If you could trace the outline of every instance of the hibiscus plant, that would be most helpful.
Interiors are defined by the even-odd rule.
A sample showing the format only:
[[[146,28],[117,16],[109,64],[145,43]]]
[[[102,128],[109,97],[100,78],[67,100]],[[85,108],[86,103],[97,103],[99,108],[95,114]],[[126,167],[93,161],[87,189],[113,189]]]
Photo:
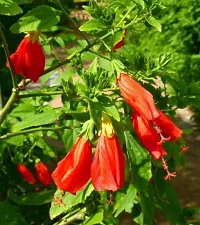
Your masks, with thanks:
[[[154,52],[148,51],[149,58],[141,54],[134,46],[139,35],[152,30],[158,34],[163,30],[158,18],[165,7],[160,1],[134,0],[116,0],[87,1],[83,6],[87,21],[85,22],[72,18],[70,12],[76,1],[52,0],[37,1],[31,0],[0,0],[0,12],[1,16],[0,33],[2,62],[0,70],[5,78],[0,81],[0,162],[1,166],[0,177],[0,220],[2,225],[47,224],[63,225],[68,224],[124,224],[123,217],[130,218],[130,224],[150,225],[161,224],[161,213],[170,224],[189,224],[177,199],[171,180],[176,179],[178,167],[183,165],[183,155],[188,148],[183,138],[184,131],[177,126],[175,114],[177,106],[173,100],[176,96],[172,94],[167,82],[173,74],[166,72],[171,59],[169,54],[161,55],[153,59]],[[56,79],[52,86],[51,79]],[[37,89],[33,88],[37,83]]]

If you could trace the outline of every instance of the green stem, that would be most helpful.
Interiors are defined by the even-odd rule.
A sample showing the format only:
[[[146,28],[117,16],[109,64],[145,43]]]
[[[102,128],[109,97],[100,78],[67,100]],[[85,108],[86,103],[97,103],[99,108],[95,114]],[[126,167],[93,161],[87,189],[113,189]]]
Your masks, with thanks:
[[[5,134],[7,135],[0,136],[0,140],[15,136],[27,134],[41,131],[43,132],[52,131],[60,130],[65,129],[72,129],[79,128],[79,126],[62,126],[60,127],[41,127],[29,129],[17,132],[9,133]]]
[[[122,22],[124,21],[131,11],[135,8],[136,4],[134,4],[127,12],[119,22],[116,26],[117,27],[119,27]]]
[[[105,56],[101,55],[98,53],[94,51],[89,49],[89,53],[90,52],[100,57],[101,58],[103,58],[109,61],[111,61],[111,59]]]
[[[1,82],[0,85],[0,110],[4,109],[3,108],[3,100],[2,95]]]
[[[13,88],[17,89],[17,84],[15,75],[12,64],[10,57],[10,53],[9,50],[8,45],[5,38],[1,25],[0,23],[0,35],[1,37],[4,50],[9,66],[10,71],[13,85]]]
[[[67,216],[62,218],[60,222],[59,220],[58,224],[57,222],[56,225],[66,225],[71,224],[76,221],[79,220],[84,220],[86,212],[86,207],[82,209],[78,212],[71,216],[67,218],[66,218]]]
[[[1,125],[4,120],[6,116],[10,111],[12,107],[15,102],[16,99],[18,98],[19,90],[14,90],[11,95],[8,101],[4,107],[0,112],[0,123]]]
[[[43,96],[58,95],[62,95],[63,93],[63,91],[56,91],[54,92],[39,92],[35,93],[21,94],[20,93],[19,98],[25,98],[32,97]]]
[[[74,20],[72,19],[63,6],[60,0],[57,0],[58,3],[61,9],[64,13],[65,15],[73,24],[82,37],[87,41],[88,44],[89,42],[87,38],[84,33],[80,31],[78,26]]]

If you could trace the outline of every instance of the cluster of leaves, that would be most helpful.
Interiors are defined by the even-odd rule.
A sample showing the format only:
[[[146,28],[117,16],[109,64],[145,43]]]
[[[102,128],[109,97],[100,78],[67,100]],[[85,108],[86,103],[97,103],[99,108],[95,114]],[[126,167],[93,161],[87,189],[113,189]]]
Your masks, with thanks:
[[[37,91],[33,90],[20,90],[18,97],[0,128],[0,163],[2,167],[0,174],[0,208],[2,224],[55,224],[59,225],[72,223],[88,225],[97,224],[118,224],[121,213],[125,211],[129,213],[137,224],[155,225],[154,210],[159,209],[171,224],[188,224],[185,217],[183,210],[177,200],[172,185],[163,179],[164,174],[160,163],[151,161],[149,154],[140,144],[134,135],[130,120],[131,110],[122,100],[118,89],[115,84],[117,73],[122,70],[133,74],[136,79],[144,82],[144,86],[153,94],[159,107],[173,113],[172,107],[180,104],[174,102],[178,95],[169,95],[168,89],[169,85],[175,88],[182,89],[180,81],[178,87],[172,85],[175,80],[167,66],[172,59],[168,53],[159,54],[150,48],[153,42],[150,42],[147,54],[143,47],[144,33],[161,35],[162,26],[156,18],[160,18],[165,7],[157,1],[130,0],[116,1],[106,1],[106,7],[102,2],[98,4],[92,0],[84,8],[91,14],[92,19],[81,26],[79,31],[86,32],[90,35],[90,39],[76,41],[76,48],[67,49],[67,44],[77,37],[70,34],[69,29],[61,25],[63,16],[69,14],[66,9],[65,1],[45,1],[19,0],[0,0],[0,14],[7,18],[14,16],[14,20],[10,19],[10,25],[2,22],[3,30],[8,33],[19,34],[23,32],[38,30],[42,31],[44,36],[41,42],[47,54],[53,55],[54,59],[47,62],[47,74],[41,77],[41,89]],[[23,181],[16,171],[16,164],[23,162],[32,170],[35,159],[39,158],[48,165],[51,170],[55,169],[56,164],[71,148],[82,128],[86,127],[91,118],[96,122],[90,131],[90,136],[94,136],[93,142],[95,146],[102,112],[108,114],[111,118],[118,137],[127,157],[126,183],[123,189],[113,194],[113,206],[108,203],[109,193],[103,192],[97,193],[90,184],[82,191],[73,195],[56,190],[54,186],[36,192],[32,186]],[[172,168],[182,163],[182,158],[179,154],[179,146],[175,143],[169,143],[166,147],[169,155],[168,162]],[[55,75],[55,69],[68,63],[67,67],[60,73],[55,86],[51,87],[46,86],[48,79]],[[121,40],[126,28],[128,32],[125,46],[117,52],[113,52],[113,46]],[[55,52],[55,48],[58,44],[66,55],[71,54],[68,58],[61,61]],[[57,97],[61,95],[62,107],[54,108],[49,103]],[[10,77],[3,61],[0,71]],[[155,78],[160,78],[164,85],[160,87],[155,85]],[[89,59],[90,64],[89,69],[86,65]],[[9,50],[16,48],[17,42],[14,47]],[[50,208],[50,218],[48,214]]]

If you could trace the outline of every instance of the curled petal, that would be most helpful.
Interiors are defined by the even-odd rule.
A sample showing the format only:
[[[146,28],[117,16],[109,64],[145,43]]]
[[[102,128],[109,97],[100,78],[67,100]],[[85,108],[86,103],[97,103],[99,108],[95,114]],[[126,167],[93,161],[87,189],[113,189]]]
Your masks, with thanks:
[[[155,160],[160,159],[164,156],[168,154],[166,152],[163,148],[162,145],[159,145],[160,137],[152,127],[148,120],[146,120],[136,114],[134,114],[132,119],[132,123],[136,134],[142,144],[149,152]]]
[[[21,163],[17,165],[17,169],[19,173],[20,173],[24,180],[25,180],[29,183],[33,185],[36,184],[36,180],[34,176],[30,170],[22,163]]]
[[[38,178],[41,184],[44,184],[42,185],[46,187],[50,185],[51,185],[52,181],[53,183],[51,176],[51,175],[48,169],[44,163],[40,162],[36,164],[35,167],[37,175]]]

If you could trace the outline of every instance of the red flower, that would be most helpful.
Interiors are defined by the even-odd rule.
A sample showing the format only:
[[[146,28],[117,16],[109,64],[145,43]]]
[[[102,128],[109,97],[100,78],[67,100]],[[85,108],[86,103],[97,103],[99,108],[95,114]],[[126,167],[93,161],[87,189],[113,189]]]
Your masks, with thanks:
[[[44,184],[42,185],[46,187],[48,186],[53,182],[51,176],[51,175],[48,169],[44,163],[40,162],[36,164],[35,167],[37,175],[38,178],[41,184]]]
[[[148,120],[153,120],[159,116],[159,113],[155,105],[154,100],[152,94],[145,89],[137,82],[131,77],[127,74],[123,73],[121,73],[119,78],[118,79],[118,83],[120,90],[120,91],[124,98],[126,102],[130,105],[132,109],[144,118]]]
[[[52,174],[52,177],[55,183],[60,190],[67,191],[73,194],[82,189],[90,179],[90,169],[92,161],[92,150],[90,142],[88,140],[84,140],[84,138],[80,136],[77,140],[75,144],[73,146],[70,152],[66,155],[64,159],[60,161],[57,165],[57,167]]]
[[[25,165],[21,163],[22,164],[18,164],[17,167],[18,172],[22,175],[23,179],[25,180],[29,183],[34,185],[35,183],[36,185],[36,180],[33,174],[32,173]]]
[[[160,116],[155,119],[155,123],[160,129],[161,133],[165,138],[169,138],[170,141],[173,141],[178,139],[181,138],[183,131],[178,128],[169,117],[166,116],[163,112],[159,111],[160,115]]]
[[[24,38],[19,45],[15,53],[13,53],[10,57],[14,71],[15,73],[20,75],[24,77],[24,78],[28,78],[35,82],[37,81],[39,77],[43,74],[45,65],[45,58],[41,45],[39,44],[38,37],[38,33],[36,30],[35,32],[31,32],[27,35]],[[9,63],[7,62],[6,64],[8,68],[9,67]]]
[[[124,32],[124,33],[121,40],[114,45],[113,50],[114,52],[118,49],[122,47],[124,44],[125,37],[127,33],[128,30],[126,29]]]
[[[123,187],[125,179],[125,157],[113,129],[112,124],[108,116],[104,115],[103,118],[101,134],[98,140],[98,145],[97,143],[94,159],[92,163],[91,169],[91,173],[92,183],[95,189],[99,191],[106,190],[115,191]]]
[[[160,159],[164,156],[168,154],[166,152],[163,148],[161,144],[159,144],[160,140],[160,136],[159,135],[153,128],[149,121],[136,114],[134,114],[132,119],[132,123],[136,134],[142,144],[149,152],[155,160]]]

